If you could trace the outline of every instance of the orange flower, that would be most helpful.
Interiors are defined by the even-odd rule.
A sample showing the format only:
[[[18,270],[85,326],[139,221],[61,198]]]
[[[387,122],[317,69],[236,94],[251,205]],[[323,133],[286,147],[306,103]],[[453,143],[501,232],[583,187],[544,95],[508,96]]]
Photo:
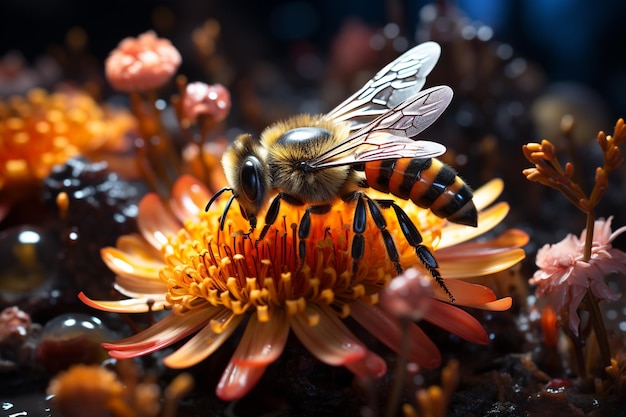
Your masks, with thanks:
[[[266,368],[282,353],[290,328],[312,354],[327,364],[345,366],[358,375],[380,376],[386,371],[386,363],[357,339],[340,319],[350,316],[392,349],[399,349],[402,334],[398,319],[376,305],[379,293],[395,276],[393,265],[388,259],[379,230],[371,220],[364,235],[367,249],[356,275],[352,274],[350,215],[355,207],[339,201],[328,215],[312,216],[311,236],[306,240],[306,259],[300,269],[296,227],[303,213],[302,209],[285,205],[277,223],[257,245],[246,233],[250,226],[237,210],[230,210],[222,233],[218,228],[224,202],[222,198],[207,214],[202,210],[211,195],[196,179],[181,177],[173,188],[170,208],[176,219],[154,193],[147,195],[139,205],[138,223],[142,236],[121,236],[116,247],[102,249],[103,259],[117,275],[116,288],[130,298],[118,301],[94,301],[81,293],[80,298],[91,307],[114,312],[145,312],[151,310],[172,309],[171,313],[153,326],[128,338],[104,344],[114,358],[129,358],[154,352],[195,333],[186,343],[164,360],[166,365],[177,369],[192,366],[212,354],[230,335],[245,317],[249,316],[243,336],[217,387],[217,395],[224,400],[234,400],[246,394],[258,381]],[[511,298],[498,299],[489,288],[455,279],[493,273],[508,268],[523,259],[525,253],[518,247],[526,243],[527,235],[513,230],[492,241],[457,244],[482,234],[500,222],[508,211],[508,205],[501,203],[480,212],[478,228],[450,224],[407,201],[401,204],[420,229],[425,243],[434,249],[447,286],[456,298],[455,304],[494,310],[510,308]],[[487,334],[476,319],[450,302],[448,295],[434,283],[432,305],[423,318],[472,342],[488,343]],[[408,359],[424,367],[437,367],[441,359],[438,349],[417,325],[412,324],[409,331],[410,347]],[[387,220],[402,257],[403,266],[419,265],[414,250],[405,240],[391,213]],[[502,190],[501,181],[494,181],[476,192],[475,202],[479,211],[489,206]],[[367,190],[374,199],[379,193]]]
[[[144,91],[160,87],[168,81],[176,72],[182,60],[181,55],[168,39],[158,38],[154,32],[149,31],[135,38],[129,37],[121,41],[117,48],[112,51],[105,63],[105,71],[107,79],[114,88],[122,92]]]
[[[69,158],[101,149],[119,147],[124,133],[134,125],[129,114],[123,112],[112,114],[101,107],[88,95],[79,91],[67,92],[49,93],[41,89],[33,89],[24,97],[13,97],[6,102],[0,101],[0,191],[6,188],[16,188],[39,181],[49,174],[52,166],[65,163]]]

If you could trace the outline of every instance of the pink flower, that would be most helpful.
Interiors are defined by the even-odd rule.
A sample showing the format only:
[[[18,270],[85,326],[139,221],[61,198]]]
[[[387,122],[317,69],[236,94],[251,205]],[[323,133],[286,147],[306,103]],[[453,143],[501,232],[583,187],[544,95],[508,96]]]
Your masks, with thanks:
[[[158,38],[154,32],[149,31],[135,38],[130,37],[121,41],[117,48],[112,51],[105,63],[106,76],[111,85],[117,90],[126,92],[143,91],[160,87],[168,81],[176,72],[181,62],[181,55],[168,39]]]
[[[201,82],[188,83],[185,90],[182,101],[182,107],[184,115],[190,122],[195,122],[200,115],[211,116],[215,122],[223,120],[227,115],[231,106],[230,95],[228,90],[223,86],[219,84],[211,85]]]
[[[383,309],[397,317],[402,318],[409,318],[416,321],[421,320],[430,308],[433,301],[432,278],[428,276],[426,271],[411,267],[402,274],[396,277],[385,287],[381,293],[380,305]]]
[[[569,327],[577,336],[580,320],[576,310],[589,288],[598,300],[616,301],[621,295],[613,292],[605,282],[605,277],[611,273],[617,273],[626,274],[626,253],[612,247],[611,243],[620,234],[626,231],[626,227],[621,228],[612,233],[611,226],[612,216],[606,220],[602,219],[595,221],[591,258],[588,262],[583,260],[584,248],[586,236],[586,228],[579,238],[570,233],[560,242],[553,245],[546,245],[537,252],[536,263],[539,269],[530,280],[531,285],[537,285],[537,295],[541,297],[549,297],[555,311],[562,311],[569,307]]]

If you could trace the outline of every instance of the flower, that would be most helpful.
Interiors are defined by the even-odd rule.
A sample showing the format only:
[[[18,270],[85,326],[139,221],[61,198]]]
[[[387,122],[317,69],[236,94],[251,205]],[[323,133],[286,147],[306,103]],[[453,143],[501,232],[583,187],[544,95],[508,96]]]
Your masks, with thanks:
[[[211,85],[201,82],[188,83],[185,89],[182,100],[182,106],[184,117],[192,123],[196,121],[200,115],[210,116],[216,122],[223,120],[227,115],[231,106],[229,91],[223,86],[219,84]]]
[[[110,409],[113,403],[118,401],[123,395],[124,387],[113,372],[104,368],[92,365],[75,365],[67,371],[60,373],[50,383],[47,390],[48,395],[52,395],[52,401],[58,411],[69,417],[80,416],[104,416],[105,410]]]
[[[118,301],[94,301],[82,293],[78,296],[91,307],[113,312],[143,312],[167,308],[173,310],[165,318],[138,334],[104,345],[116,359],[130,358],[154,352],[195,333],[184,345],[164,359],[165,364],[174,368],[190,367],[211,355],[230,335],[245,317],[249,316],[243,335],[217,387],[217,395],[224,400],[234,400],[246,394],[258,381],[267,367],[282,353],[290,328],[313,355],[327,364],[345,366],[357,375],[379,376],[386,371],[386,363],[357,339],[341,320],[350,315],[362,326],[391,348],[397,350],[403,337],[398,319],[376,304],[379,293],[393,278],[395,270],[387,255],[380,231],[370,218],[364,237],[367,248],[356,275],[352,274],[350,247],[352,233],[347,216],[355,209],[347,203],[337,202],[328,215],[312,216],[311,234],[304,242],[307,256],[301,268],[297,256],[299,243],[296,228],[304,211],[298,207],[284,206],[277,222],[258,245],[246,234],[250,225],[237,210],[229,210],[223,233],[218,229],[225,199],[220,199],[209,212],[202,211],[211,194],[193,177],[183,176],[174,185],[169,205],[175,219],[155,194],[147,194],[139,205],[138,225],[142,235],[121,236],[116,246],[102,249],[102,258],[117,275],[116,289],[130,298]],[[424,243],[434,248],[447,286],[456,298],[455,304],[492,310],[504,310],[511,306],[511,298],[498,299],[489,288],[455,279],[493,273],[508,268],[523,259],[525,253],[518,247],[526,243],[528,237],[520,231],[509,231],[496,240],[458,244],[483,233],[499,223],[508,211],[507,203],[499,203],[484,211],[502,191],[502,181],[494,181],[476,192],[475,203],[480,212],[478,228],[450,224],[409,202],[401,204],[422,232]],[[424,319],[473,342],[487,344],[487,334],[476,319],[450,302],[449,295],[433,284],[433,299]],[[408,360],[430,369],[439,365],[442,355],[417,324],[410,323]],[[403,266],[419,265],[414,249],[406,242],[392,213],[386,213],[389,229],[396,241]],[[388,196],[368,190],[373,198]]]
[[[577,336],[580,321],[577,310],[589,288],[596,299],[615,301],[621,296],[613,292],[606,283],[605,278],[609,273],[617,273],[626,274],[626,253],[612,247],[611,243],[615,238],[626,230],[626,226],[612,232],[611,226],[612,216],[606,220],[600,219],[595,221],[590,261],[584,261],[584,250],[586,235],[586,228],[579,238],[572,234],[568,234],[562,241],[553,245],[546,244],[537,252],[536,263],[539,269],[530,280],[531,285],[537,285],[537,295],[541,297],[549,297],[554,309],[559,312],[568,310],[569,319],[568,324],[571,331]]]
[[[112,51],[105,63],[105,71],[107,79],[114,88],[122,92],[144,91],[160,87],[168,81],[176,72],[182,60],[181,55],[169,40],[157,37],[153,31],[149,31],[135,38],[129,37],[121,41],[116,49]]]
[[[119,147],[123,134],[132,127],[133,121],[129,114],[122,112],[113,113],[102,107],[88,95],[79,91],[49,93],[41,89],[31,89],[25,97],[13,97],[7,101],[0,101],[0,191],[9,188],[17,191],[25,185],[36,183],[49,174],[52,166],[65,163],[68,159],[79,154],[88,154],[99,150]]]
[[[193,379],[189,374],[183,373],[174,378],[164,391],[149,377],[141,378],[137,368],[129,361],[119,361],[116,365],[117,374],[111,370],[95,365],[76,365],[54,377],[50,382],[47,391],[56,410],[66,417],[92,417],[108,416],[121,417],[134,416],[155,417],[159,415],[164,417],[173,415],[178,401],[192,388],[194,383]]]

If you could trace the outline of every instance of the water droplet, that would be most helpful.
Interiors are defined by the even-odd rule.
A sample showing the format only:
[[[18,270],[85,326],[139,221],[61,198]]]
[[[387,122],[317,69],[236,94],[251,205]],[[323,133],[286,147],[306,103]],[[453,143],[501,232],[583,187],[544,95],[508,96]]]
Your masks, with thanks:
[[[51,278],[55,275],[55,269],[58,245],[54,238],[42,229],[32,226],[21,226],[12,228],[0,233],[0,290],[5,301],[14,302],[40,288]]]
[[[109,331],[99,318],[83,314],[63,314],[48,322],[44,327],[41,339],[35,353],[36,360],[47,370],[52,373],[65,369],[74,364],[80,363],[85,364],[98,364],[105,360],[108,356],[105,350],[101,347],[101,343],[110,339]]]

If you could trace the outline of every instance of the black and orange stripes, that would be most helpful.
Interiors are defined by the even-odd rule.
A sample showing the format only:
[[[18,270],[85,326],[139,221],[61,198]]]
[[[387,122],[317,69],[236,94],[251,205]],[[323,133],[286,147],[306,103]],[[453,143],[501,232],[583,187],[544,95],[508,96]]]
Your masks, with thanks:
[[[472,191],[458,175],[454,169],[435,158],[400,158],[369,162],[365,164],[365,175],[369,186],[379,191],[392,194],[400,198],[411,201],[422,208],[430,208],[433,213],[440,217],[445,218],[453,222],[473,226],[477,225],[477,211],[472,201]]]

